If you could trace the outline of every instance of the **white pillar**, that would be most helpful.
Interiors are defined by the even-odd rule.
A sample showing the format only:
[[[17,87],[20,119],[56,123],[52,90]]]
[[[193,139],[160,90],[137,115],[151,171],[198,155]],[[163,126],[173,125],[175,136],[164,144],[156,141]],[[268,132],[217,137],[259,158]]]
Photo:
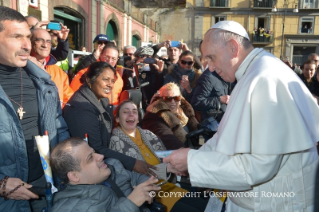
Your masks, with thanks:
[[[104,4],[102,0],[100,3],[100,33],[102,34],[106,34],[106,30],[104,22]]]
[[[96,1],[94,1],[96,0],[92,1],[92,5],[91,10],[92,8],[91,15],[91,30],[92,40],[96,37],[97,33],[95,32],[97,32],[96,19],[97,14],[96,13]]]
[[[143,39],[143,42],[147,42],[146,35],[147,37],[146,32],[146,25],[144,25]]]
[[[19,11],[23,16],[27,16],[28,15],[28,11],[29,1],[27,0],[19,0]]]
[[[146,27],[146,42],[149,42],[149,27]]]
[[[124,18],[123,22],[124,24],[123,37],[122,35],[123,41],[123,46],[126,46],[127,42],[127,14],[124,13],[123,20]]]
[[[50,20],[49,17],[48,2],[48,0],[40,0],[39,3],[39,8],[41,11],[41,19],[42,21],[46,21]]]
[[[128,20],[128,37],[129,41],[128,39],[128,45],[132,45],[132,19],[130,15],[128,18],[129,22]]]

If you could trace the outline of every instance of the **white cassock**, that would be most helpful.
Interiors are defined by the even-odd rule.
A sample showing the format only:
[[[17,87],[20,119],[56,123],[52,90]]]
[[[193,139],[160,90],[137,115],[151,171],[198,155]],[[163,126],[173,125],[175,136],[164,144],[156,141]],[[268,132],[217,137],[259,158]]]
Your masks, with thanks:
[[[241,64],[236,73],[237,84],[232,93],[227,109],[219,126],[218,131],[207,143],[198,150],[190,150],[188,154],[188,169],[192,186],[216,188],[231,191],[244,191],[249,193],[237,193],[240,197],[229,197],[227,212],[267,211],[312,211],[314,200],[315,175],[318,164],[318,156],[315,144],[319,139],[319,109],[313,97],[304,84],[292,70],[277,58],[261,49],[254,49]],[[281,194],[286,194],[286,197],[275,197]]]

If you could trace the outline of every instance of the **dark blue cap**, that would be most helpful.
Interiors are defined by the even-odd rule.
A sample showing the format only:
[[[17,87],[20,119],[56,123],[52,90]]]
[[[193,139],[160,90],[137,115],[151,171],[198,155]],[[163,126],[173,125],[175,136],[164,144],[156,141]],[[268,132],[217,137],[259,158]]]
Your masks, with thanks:
[[[105,41],[109,42],[110,41],[107,35],[103,34],[98,34],[100,35],[97,35],[93,41],[93,43],[97,42],[98,41]]]

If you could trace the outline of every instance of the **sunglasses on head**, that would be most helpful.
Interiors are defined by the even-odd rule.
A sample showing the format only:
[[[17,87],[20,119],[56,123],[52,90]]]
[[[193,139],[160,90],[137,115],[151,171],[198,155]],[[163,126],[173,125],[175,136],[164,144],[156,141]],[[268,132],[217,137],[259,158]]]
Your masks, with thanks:
[[[186,65],[187,64],[189,66],[193,65],[194,61],[189,61],[181,60],[181,64]]]
[[[164,101],[169,102],[173,101],[172,100],[173,98],[175,102],[176,102],[181,100],[181,96],[177,96],[171,97],[164,96],[162,97]]]

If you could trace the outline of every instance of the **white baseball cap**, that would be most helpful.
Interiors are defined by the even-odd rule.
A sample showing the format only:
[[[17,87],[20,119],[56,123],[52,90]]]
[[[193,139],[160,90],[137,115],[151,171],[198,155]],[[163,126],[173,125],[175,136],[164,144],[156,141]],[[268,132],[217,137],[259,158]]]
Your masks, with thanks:
[[[247,32],[243,26],[237,22],[233,21],[219,21],[219,22],[213,25],[210,29],[220,29],[234,33],[246,38],[249,40],[250,40],[249,36]]]

